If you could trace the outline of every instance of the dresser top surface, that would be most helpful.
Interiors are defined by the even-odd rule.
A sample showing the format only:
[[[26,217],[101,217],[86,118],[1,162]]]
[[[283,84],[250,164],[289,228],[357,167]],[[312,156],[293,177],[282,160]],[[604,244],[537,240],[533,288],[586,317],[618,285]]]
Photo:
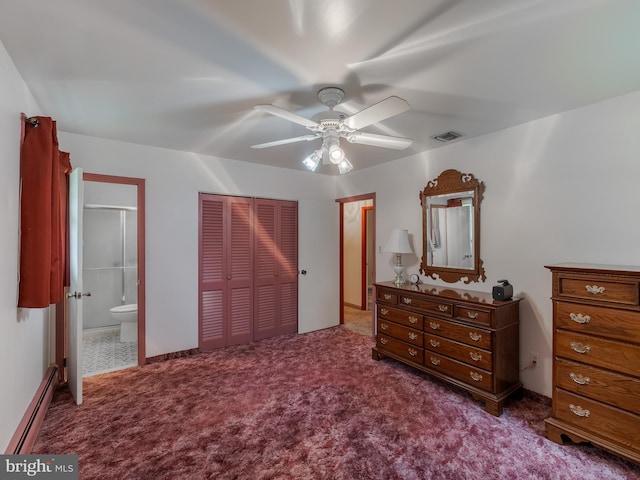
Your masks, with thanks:
[[[498,301],[494,300],[491,293],[475,291],[471,290],[459,289],[443,286],[438,286],[422,283],[416,285],[408,283],[401,285],[397,285],[391,282],[376,282],[375,285],[386,288],[390,288],[404,292],[426,294],[458,301],[478,303],[488,305],[499,306],[523,300],[518,296],[506,301]]]
[[[612,265],[602,264],[580,263],[572,263],[563,263],[544,266],[552,271],[567,271],[576,272],[578,271],[587,273],[629,275],[636,276],[640,276],[640,266],[630,265]]]

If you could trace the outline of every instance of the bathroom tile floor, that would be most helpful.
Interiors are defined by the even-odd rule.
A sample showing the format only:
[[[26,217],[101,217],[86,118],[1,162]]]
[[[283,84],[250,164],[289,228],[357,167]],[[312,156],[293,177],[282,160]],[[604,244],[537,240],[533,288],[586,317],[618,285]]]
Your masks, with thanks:
[[[90,376],[135,366],[137,365],[137,351],[138,347],[137,342],[120,342],[120,326],[113,327],[89,329],[83,331],[83,361],[82,368],[84,377]]]

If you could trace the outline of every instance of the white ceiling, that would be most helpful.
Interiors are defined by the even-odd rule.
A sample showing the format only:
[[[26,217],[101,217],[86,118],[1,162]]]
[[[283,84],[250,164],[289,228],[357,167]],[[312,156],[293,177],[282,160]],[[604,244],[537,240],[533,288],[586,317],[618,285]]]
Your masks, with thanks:
[[[304,142],[256,150],[251,145],[310,133],[305,128],[252,108],[256,104],[271,103],[307,117],[325,109],[315,94],[323,86],[338,86],[346,91],[345,101],[337,108],[350,115],[393,94],[408,100],[412,110],[363,129],[368,132],[414,138],[411,148],[399,151],[362,145],[343,145],[356,170],[443,146],[429,137],[454,129],[469,138],[640,89],[640,0],[343,0],[0,0],[0,39],[45,114],[57,119],[58,130],[294,169],[304,169],[300,161],[320,145]],[[320,166],[318,172],[337,175],[335,166]]]

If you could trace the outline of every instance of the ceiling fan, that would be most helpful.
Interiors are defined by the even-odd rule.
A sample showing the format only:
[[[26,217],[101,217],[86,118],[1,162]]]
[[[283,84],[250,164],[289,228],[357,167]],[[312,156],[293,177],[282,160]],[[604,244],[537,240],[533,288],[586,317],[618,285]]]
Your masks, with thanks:
[[[309,170],[314,171],[322,159],[323,164],[337,164],[341,174],[351,171],[353,167],[340,147],[340,138],[344,138],[350,143],[367,145],[402,150],[406,148],[412,143],[412,139],[407,138],[361,132],[360,129],[404,112],[410,109],[409,104],[403,99],[396,96],[391,96],[350,116],[333,108],[344,99],[344,91],[336,87],[325,87],[318,92],[318,98],[329,110],[318,113],[310,119],[272,105],[256,105],[254,108],[303,126],[314,133],[305,135],[253,145],[252,148],[259,149],[292,143],[322,139],[322,145],[302,161]]]

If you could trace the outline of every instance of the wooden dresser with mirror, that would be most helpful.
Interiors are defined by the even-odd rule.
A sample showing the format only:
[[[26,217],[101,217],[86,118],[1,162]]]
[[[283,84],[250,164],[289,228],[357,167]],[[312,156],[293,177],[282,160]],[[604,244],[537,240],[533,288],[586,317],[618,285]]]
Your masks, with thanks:
[[[475,398],[484,401],[486,410],[496,416],[501,414],[504,402],[512,395],[520,391],[522,386],[519,377],[519,298],[496,302],[489,293],[423,284],[399,284],[388,282],[375,284],[376,314],[376,345],[371,353],[374,359],[393,358],[467,391]],[[451,169],[443,172],[420,192],[423,228],[421,274],[450,283],[459,282],[485,281],[485,274],[480,254],[480,205],[485,185],[472,175]]]
[[[640,463],[640,267],[566,263],[547,267],[552,273],[553,329],[553,376],[552,417],[546,420],[546,437],[560,444],[567,438],[575,442],[589,442],[633,462]]]

